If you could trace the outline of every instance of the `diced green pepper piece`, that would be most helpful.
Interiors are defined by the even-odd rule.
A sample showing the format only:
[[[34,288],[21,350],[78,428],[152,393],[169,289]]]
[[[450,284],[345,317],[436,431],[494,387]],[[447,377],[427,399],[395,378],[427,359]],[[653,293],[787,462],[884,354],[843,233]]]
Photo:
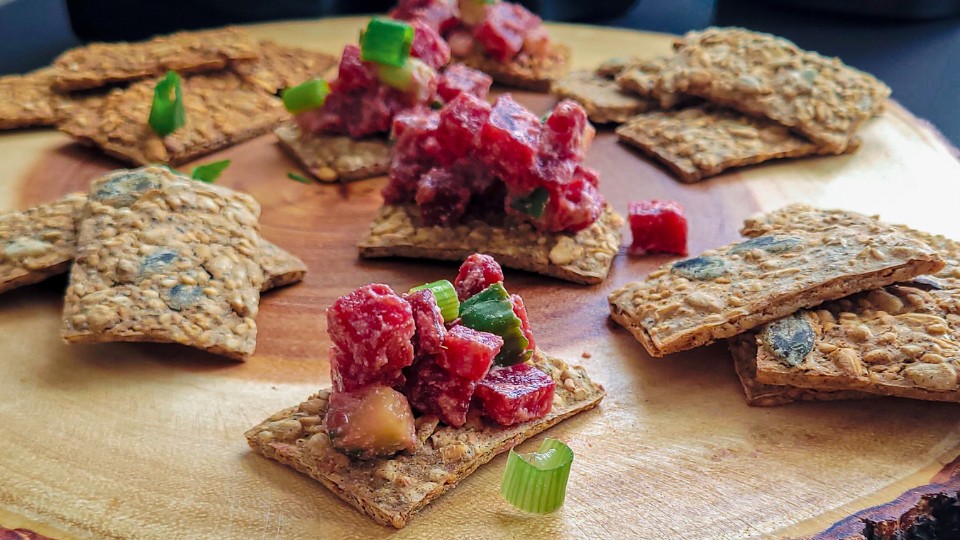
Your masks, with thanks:
[[[511,203],[511,208],[518,211],[522,212],[535,218],[540,218],[544,213],[549,197],[549,193],[544,187],[538,187],[527,195],[513,199]]]
[[[529,342],[522,332],[522,323],[513,310],[513,306],[508,293],[501,283],[495,283],[460,304],[460,317],[463,325],[475,330],[493,333],[503,338],[504,343],[500,351],[494,360],[495,364],[503,366],[513,365],[527,360],[532,352],[527,350]]]
[[[369,23],[361,38],[361,60],[390,66],[401,67],[409,56],[415,32],[413,27],[405,22],[382,18],[374,18]]]

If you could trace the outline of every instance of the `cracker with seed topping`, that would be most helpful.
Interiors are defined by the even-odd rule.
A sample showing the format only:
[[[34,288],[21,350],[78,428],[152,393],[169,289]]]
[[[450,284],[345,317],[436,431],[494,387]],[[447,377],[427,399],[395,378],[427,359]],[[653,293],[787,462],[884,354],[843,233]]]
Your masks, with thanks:
[[[246,433],[249,445],[258,453],[292,467],[320,482],[339,497],[383,525],[401,528],[420,510],[451,489],[482,465],[531,437],[576,414],[596,407],[605,395],[603,387],[589,379],[583,367],[566,365],[563,361],[537,351],[531,363],[557,381],[552,411],[546,417],[506,427],[493,424],[473,413],[461,428],[439,425],[436,416],[421,416],[416,421],[418,446],[413,453],[405,452],[388,459],[362,460],[350,457],[332,448],[324,422],[330,391],[322,390],[296,407],[280,411]]]
[[[686,34],[660,73],[656,88],[660,92],[677,92],[701,97],[715,103],[728,106],[749,114],[768,118],[799,132],[830,151],[840,152],[849,145],[854,132],[867,120],[881,111],[891,90],[871,75],[847,66],[837,58],[829,58],[801,49],[789,41],[769,34],[753,32],[739,28],[710,28]]]
[[[748,405],[760,407],[769,407],[783,405],[798,401],[827,401],[875,398],[875,395],[862,392],[842,390],[818,390],[785,385],[762,384],[757,378],[757,346],[755,333],[748,332],[727,340],[737,373],[743,387]]]
[[[264,280],[261,288],[262,292],[276,288],[287,286],[302,281],[307,272],[307,266],[301,259],[264,239],[260,237],[258,256],[258,260],[264,275]]]
[[[544,55],[535,57],[523,52],[507,62],[502,62],[488,57],[482,52],[475,52],[468,56],[455,58],[453,62],[461,62],[470,67],[486,73],[492,77],[497,83],[518,88],[541,92],[548,92],[552,82],[566,74],[569,69],[571,53],[567,46],[557,43],[551,43],[549,51]]]
[[[57,106],[64,98],[52,90],[50,85],[52,76],[50,70],[42,70],[24,75],[11,75],[0,77],[0,130],[53,125],[57,119]]]
[[[635,147],[664,164],[683,182],[692,183],[717,175],[730,168],[745,166],[776,159],[835,153],[790,132],[786,127],[769,120],[751,117],[732,110],[710,105],[703,105],[676,110],[651,112],[635,116],[616,130],[620,140]],[[857,144],[851,144],[845,150],[853,149]]]
[[[658,57],[644,61],[639,61],[624,65],[622,70],[616,74],[616,82],[625,90],[656,102],[665,110],[673,108],[693,100],[691,97],[675,91],[666,91],[659,86],[660,74],[670,60],[666,57]]]
[[[384,205],[379,211],[366,236],[359,244],[360,256],[367,258],[395,256],[453,261],[460,261],[474,253],[486,253],[497,259],[503,266],[530,271],[578,283],[590,284],[602,282],[609,272],[614,257],[619,251],[623,219],[607,206],[595,223],[576,233],[546,233],[537,230],[527,223],[506,223],[497,227],[478,220],[450,227],[420,225],[418,211],[415,207]]]
[[[245,82],[230,71],[211,74],[193,75],[183,79],[182,87],[186,124],[164,138],[157,135],[147,122],[152,105],[155,80],[141,81],[125,89],[115,89],[104,97],[90,100],[88,106],[71,107],[70,112],[58,127],[81,142],[96,146],[112,156],[137,165],[153,163],[181,164],[207,154],[269,132],[281,122],[289,117],[280,100],[264,91]]]
[[[598,123],[623,122],[638,114],[659,108],[654,102],[623,91],[616,83],[611,80],[587,71],[575,71],[553,82],[551,86],[551,93],[561,99],[566,98],[572,99],[582,104],[592,122]]]
[[[296,47],[283,46],[270,41],[265,41],[260,43],[260,58],[255,61],[234,62],[231,68],[246,81],[259,87],[272,94],[315,78],[323,78],[326,73],[339,62],[336,57],[328,54]]]
[[[67,343],[98,343],[124,341],[142,341],[179,343],[241,360],[253,354],[256,343],[256,318],[264,275],[257,259],[259,244],[258,227],[259,205],[249,196],[228,189],[191,180],[162,167],[152,166],[136,170],[115,172],[93,181],[78,233],[77,254],[66,295],[61,335]]]
[[[260,55],[258,43],[246,32],[236,27],[202,31],[183,32],[157,37],[145,42],[127,43],[94,43],[67,51],[55,60],[56,75],[52,85],[63,92],[96,88],[113,84],[144,79],[160,75],[171,69],[179,74],[219,70],[228,66],[231,62],[256,60]]]
[[[295,122],[291,121],[283,124],[274,131],[278,138],[280,146],[316,179],[326,182],[357,180],[386,175],[390,165],[390,145],[385,138],[374,137],[357,140],[347,136],[331,135],[304,134]]]
[[[620,57],[615,57],[607,60],[602,63],[596,68],[595,73],[599,76],[609,79],[613,79],[619,74],[636,65],[643,64],[645,60],[633,57],[628,58]]]
[[[828,224],[816,221],[798,229],[768,234],[708,251],[697,257],[664,266],[648,275],[644,281],[630,283],[611,293],[609,299],[612,318],[630,331],[653,357],[689,349],[735,335],[829,300],[911,279],[919,275],[939,271],[944,265],[942,258],[929,246],[884,223],[866,220],[862,223]]]

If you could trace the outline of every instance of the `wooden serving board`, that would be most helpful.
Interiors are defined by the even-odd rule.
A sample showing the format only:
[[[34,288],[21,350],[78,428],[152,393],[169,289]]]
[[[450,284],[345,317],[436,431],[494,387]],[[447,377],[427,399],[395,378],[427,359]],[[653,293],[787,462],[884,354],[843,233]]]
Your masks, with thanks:
[[[587,287],[508,270],[507,286],[524,296],[541,347],[583,365],[609,390],[601,407],[561,424],[547,434],[567,441],[576,453],[565,507],[545,517],[524,515],[512,510],[497,493],[505,459],[500,456],[429,507],[400,533],[381,527],[343,503],[315,481],[249,451],[242,432],[274,412],[297,403],[329,380],[324,310],[335,298],[369,282],[385,282],[398,289],[454,275],[457,265],[403,260],[359,261],[355,245],[379,205],[383,179],[340,185],[304,185],[285,178],[296,167],[268,135],[201,160],[233,159],[220,183],[252,193],[263,205],[262,235],[306,259],[311,271],[303,284],[267,294],[262,300],[258,354],[243,365],[177,346],[133,344],[65,346],[58,337],[64,278],[0,295],[0,527],[25,527],[59,538],[456,538],[728,538],[792,537],[814,533],[858,510],[890,500],[909,489],[926,483],[960,452],[960,410],[956,405],[889,399],[861,402],[805,403],[772,409],[748,408],[723,344],[655,360],[607,317],[607,292],[672,259],[619,256],[607,282]],[[797,200],[879,214],[890,220],[960,239],[956,208],[960,195],[960,166],[953,150],[928,126],[894,103],[864,129],[862,148],[853,155],[796,160],[739,171],[695,185],[683,185],[602,130],[587,160],[602,173],[602,191],[621,214],[631,199],[662,198],[680,200],[689,216],[692,254],[734,240],[743,217]],[[0,134],[0,208],[20,209],[87,186],[88,180],[119,165],[51,130]],[[655,55],[668,51],[671,36],[558,24],[550,30],[574,49],[576,65],[588,68],[611,56]],[[355,40],[363,18],[252,26],[257,36],[332,52]],[[539,114],[553,104],[551,97],[520,93],[519,99]],[[539,437],[521,447],[527,452],[539,444]]]

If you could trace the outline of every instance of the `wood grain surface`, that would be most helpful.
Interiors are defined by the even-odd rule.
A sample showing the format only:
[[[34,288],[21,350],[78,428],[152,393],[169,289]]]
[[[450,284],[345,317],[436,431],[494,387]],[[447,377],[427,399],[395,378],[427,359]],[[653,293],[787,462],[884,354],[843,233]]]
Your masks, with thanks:
[[[253,194],[263,204],[262,235],[305,259],[311,270],[303,284],[267,294],[262,300],[258,353],[243,365],[177,346],[138,344],[66,346],[58,338],[63,278],[0,295],[0,527],[25,527],[55,538],[666,538],[762,538],[812,535],[858,510],[886,502],[929,480],[960,453],[960,415],[955,404],[883,399],[861,402],[806,403],[771,409],[747,408],[726,348],[720,345],[652,360],[628,334],[607,319],[606,293],[672,259],[619,256],[606,283],[587,287],[507,270],[507,287],[523,295],[542,348],[585,366],[609,391],[600,408],[570,419],[547,433],[569,443],[576,453],[566,505],[553,515],[531,516],[515,512],[498,494],[505,458],[500,456],[425,510],[403,531],[386,530],[344,504],[311,479],[250,452],[242,432],[274,412],[297,403],[329,380],[324,310],[335,298],[369,282],[386,282],[397,289],[454,275],[457,265],[405,260],[358,260],[355,246],[379,204],[383,178],[344,185],[305,185],[285,178],[296,167],[267,135],[201,160],[233,159],[220,182]],[[688,212],[692,253],[733,241],[743,217],[797,201],[881,214],[884,218],[960,239],[955,203],[960,199],[960,164],[936,133],[893,102],[883,116],[864,127],[862,148],[853,155],[796,160],[740,170],[696,185],[683,185],[602,129],[586,161],[602,173],[601,190],[620,213],[631,199],[656,198],[678,199]],[[0,134],[0,208],[22,208],[86,186],[90,179],[119,165],[48,130]],[[575,65],[588,68],[611,56],[656,55],[669,50],[670,36],[557,24],[550,31],[573,47]],[[333,53],[356,37],[362,18],[253,26],[256,35]],[[520,93],[518,99],[539,114],[551,106],[551,97]],[[539,438],[520,447],[528,452],[539,444]]]

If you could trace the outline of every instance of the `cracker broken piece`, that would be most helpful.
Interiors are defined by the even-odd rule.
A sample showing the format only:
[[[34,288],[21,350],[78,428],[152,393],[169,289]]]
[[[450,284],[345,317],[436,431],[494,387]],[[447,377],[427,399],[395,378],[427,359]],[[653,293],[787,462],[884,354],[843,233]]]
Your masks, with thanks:
[[[187,73],[222,70],[232,62],[256,60],[260,54],[260,49],[256,41],[246,32],[238,28],[224,28],[212,30],[185,32],[156,37],[148,41],[131,43],[95,43],[69,50],[56,59],[54,63],[56,70],[53,86],[61,91],[72,91],[97,88],[118,83],[154,77],[171,70],[182,74]]]
[[[800,310],[866,290],[874,289],[940,270],[944,264],[942,258],[926,244],[908,236],[894,227],[878,221],[845,225],[825,224],[761,236],[708,251],[697,257],[666,265],[648,275],[644,281],[629,283],[609,295],[611,317],[630,331],[652,356],[660,356],[693,348],[742,333]]]
[[[253,61],[234,62],[231,69],[246,81],[259,87],[272,94],[315,78],[321,78],[339,62],[337,58],[329,54],[296,47],[283,46],[270,41],[262,41],[260,45],[260,59]]]
[[[259,206],[252,197],[218,186],[197,182],[157,165],[134,170],[115,171],[93,182],[78,232],[77,255],[67,289],[61,335],[67,343],[96,343],[131,341],[178,343],[241,360],[252,354],[256,344],[256,318],[264,275],[257,259],[259,245],[258,226]]]
[[[854,391],[844,390],[839,391],[817,390],[786,385],[775,385],[761,383],[757,378],[757,346],[755,333],[748,332],[727,340],[730,351],[733,358],[736,371],[742,385],[748,405],[759,407],[770,407],[783,405],[799,401],[827,401],[865,399],[878,397],[872,394]]]
[[[468,56],[455,58],[454,62],[461,62],[472,68],[485,72],[493,78],[495,82],[508,86],[540,92],[546,92],[550,90],[551,82],[565,75],[569,69],[571,53],[569,48],[565,45],[557,43],[552,43],[548,54],[542,57],[534,57],[522,52],[508,62],[502,62],[489,58],[481,52],[475,52]]]
[[[261,237],[259,244],[258,260],[264,275],[264,280],[261,288],[261,292],[276,288],[287,286],[302,281],[308,270],[306,264],[299,258]]]
[[[671,109],[694,100],[691,97],[678,92],[664,90],[659,86],[660,74],[669,61],[667,57],[658,57],[653,59],[631,63],[624,66],[622,70],[616,75],[616,82],[622,89],[658,103],[660,107],[665,110]]]
[[[0,215],[0,243],[3,247],[0,251],[0,292],[39,282],[67,271],[75,255],[76,239],[75,217],[79,214],[86,202],[86,195],[79,193],[73,193],[53,202],[37,206],[21,212],[14,212]]]
[[[52,77],[50,69],[46,69],[24,75],[11,75],[0,77],[0,130],[25,128],[36,126],[49,126],[55,124],[57,117],[57,104],[63,98],[50,88]]]
[[[504,266],[533,272],[583,284],[595,284],[605,279],[620,246],[623,218],[606,206],[600,217],[590,226],[574,234],[540,232],[527,223],[510,221],[498,227],[479,220],[451,227],[425,226],[421,224],[417,208],[409,205],[385,205],[379,211],[366,236],[359,244],[360,256],[366,258],[398,256],[453,261],[461,261],[473,253],[485,253],[491,255]]]
[[[613,81],[587,71],[574,71],[563,77],[554,81],[551,86],[551,93],[562,99],[567,98],[575,100],[583,106],[592,122],[599,123],[623,123],[637,114],[657,109],[658,105],[654,102],[625,92]]]
[[[677,92],[698,96],[711,102],[727,106],[748,114],[769,118],[802,134],[830,151],[840,152],[848,146],[855,131],[867,120],[882,111],[891,89],[871,75],[847,66],[837,58],[827,58],[813,52],[803,50],[788,40],[768,34],[749,31],[741,28],[709,28],[686,34],[660,73],[656,89],[661,92]]]
[[[617,75],[634,66],[646,61],[635,57],[624,58],[626,57],[615,57],[607,60],[600,64],[595,70],[596,75],[609,79],[614,79]]]
[[[294,120],[284,123],[274,131],[279,140],[280,146],[308,172],[317,179],[324,182],[359,180],[388,174],[390,163],[390,146],[386,138],[374,137],[357,140],[341,135],[324,135],[304,134]]]
[[[537,351],[532,360],[534,365],[549,375],[557,382],[552,410],[546,417],[507,427],[496,425],[472,413],[462,428],[438,425],[436,417],[422,416],[417,419],[418,448],[412,453],[405,452],[389,459],[358,460],[333,449],[323,423],[330,391],[322,390],[298,406],[281,411],[247,432],[246,439],[255,452],[289,466],[317,480],[346,502],[385,526],[403,528],[415,514],[500,453],[505,452],[529,438],[576,414],[597,406],[605,394],[603,387],[591,380],[581,366],[568,366],[561,360]]]
[[[91,99],[88,107],[72,107],[69,114],[57,127],[83,143],[99,147],[105,152],[122,160],[138,165],[161,163],[177,165],[269,132],[281,122],[289,117],[279,99],[243,81],[235,73],[219,72],[212,74],[194,75],[184,78],[182,83],[186,122],[184,126],[165,137],[161,137],[154,132],[147,122],[153,99],[153,92],[156,80],[138,82],[125,89],[115,89],[101,99]]]
[[[677,110],[650,112],[635,116],[616,130],[620,140],[633,146],[664,164],[683,182],[692,183],[717,175],[730,168],[756,164],[775,159],[835,153],[792,133],[787,128],[769,120],[751,117],[732,110],[710,105],[702,105]]]

